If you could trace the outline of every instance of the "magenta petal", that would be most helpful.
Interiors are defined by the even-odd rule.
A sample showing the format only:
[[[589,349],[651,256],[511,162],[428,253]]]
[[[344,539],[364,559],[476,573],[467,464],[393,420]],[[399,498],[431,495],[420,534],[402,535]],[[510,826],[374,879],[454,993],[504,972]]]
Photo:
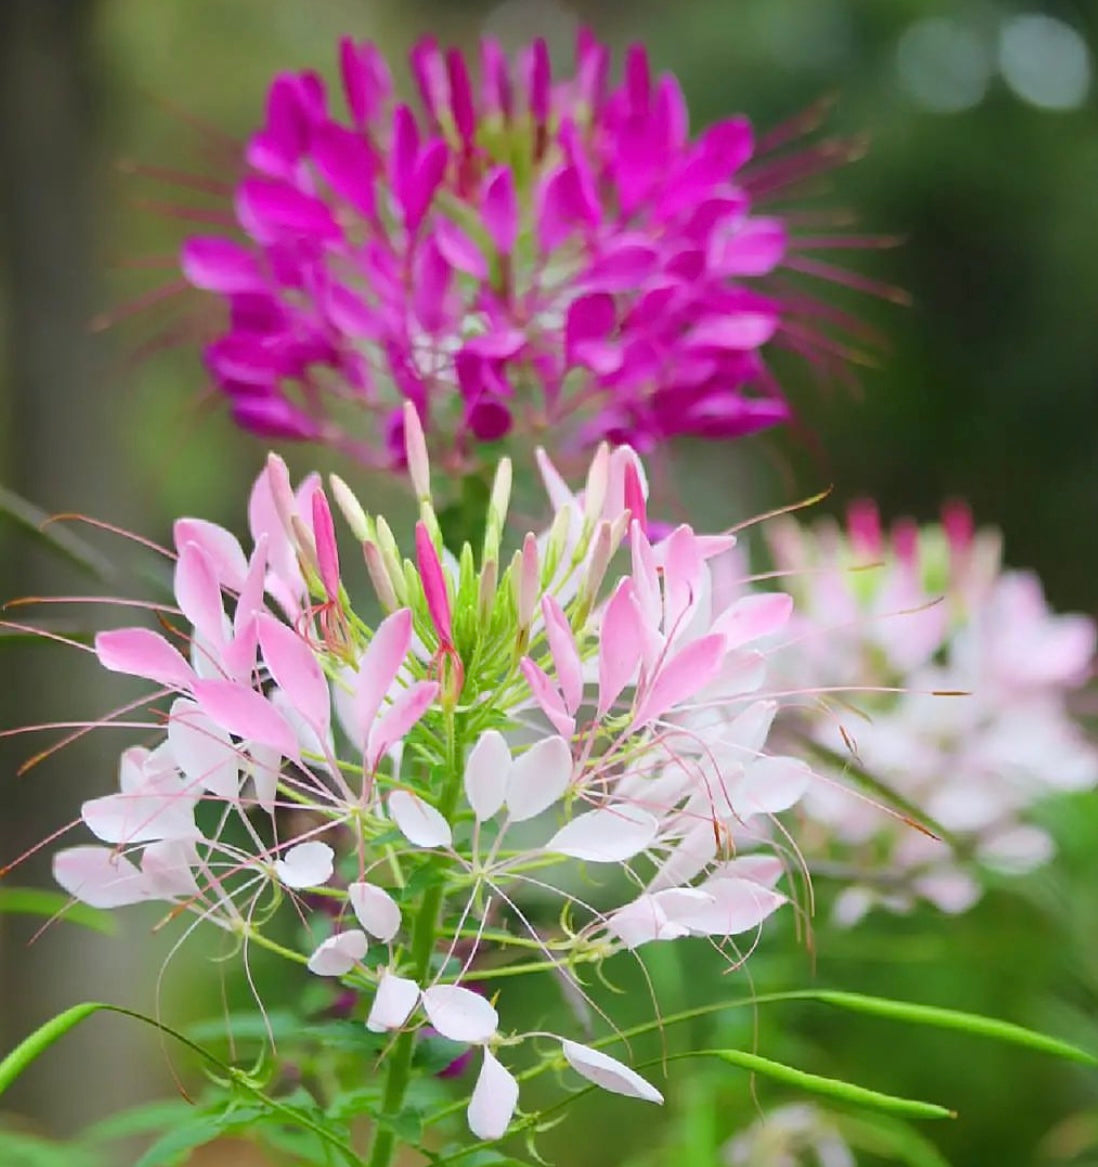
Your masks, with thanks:
[[[426,604],[441,645],[452,645],[451,609],[446,580],[436,548],[424,523],[420,521],[416,523],[415,538],[417,564],[424,592]]]
[[[376,164],[369,146],[361,136],[333,123],[327,123],[317,128],[314,134],[311,153],[314,164],[321,175],[335,191],[366,218],[372,218],[375,212],[373,187]]]
[[[508,256],[513,250],[518,235],[518,209],[513,176],[509,168],[501,166],[492,171],[485,182],[481,202],[481,212],[485,226],[498,251]]]
[[[439,217],[434,225],[434,239],[443,258],[455,269],[480,280],[486,279],[488,274],[487,263],[479,248],[468,235],[448,219]]]
[[[272,179],[248,178],[239,186],[237,193],[237,210],[241,223],[261,243],[274,243],[287,236],[302,236],[322,242],[339,239],[342,232],[331,211],[323,201],[313,196],[304,194],[287,183]]]
[[[412,612],[406,608],[393,613],[380,623],[360,662],[354,697],[354,719],[359,741],[365,742],[386,694],[392,685],[409,651],[412,635]]]
[[[266,283],[254,255],[245,247],[229,240],[216,237],[194,236],[186,239],[181,252],[180,260],[184,276],[194,287],[227,295],[244,292],[263,291]]]
[[[512,430],[513,420],[510,410],[499,402],[482,399],[467,406],[465,417],[466,425],[480,442],[493,442],[501,440]]]
[[[778,318],[773,314],[750,312],[738,312],[723,316],[705,319],[696,324],[687,337],[687,344],[696,349],[711,348],[737,351],[759,348],[772,338],[778,327]]]

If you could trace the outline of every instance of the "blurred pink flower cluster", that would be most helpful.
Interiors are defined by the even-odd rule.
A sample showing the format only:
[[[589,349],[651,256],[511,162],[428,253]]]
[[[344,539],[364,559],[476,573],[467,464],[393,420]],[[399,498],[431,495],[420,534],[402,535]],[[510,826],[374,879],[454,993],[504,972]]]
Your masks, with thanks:
[[[980,866],[1017,873],[1043,864],[1054,851],[1051,837],[1027,818],[1038,801],[1057,792],[1087,790],[1098,784],[1098,751],[1072,713],[1072,697],[1093,674],[1096,629],[1090,617],[1051,612],[1036,574],[1003,568],[997,532],[975,531],[967,507],[947,505],[940,524],[921,527],[904,519],[884,533],[873,503],[852,505],[846,531],[826,521],[808,529],[787,518],[770,526],[767,537],[776,564],[799,600],[787,650],[775,656],[775,668],[792,689],[839,690],[826,709],[807,699],[800,726],[831,762],[823,768],[835,781],[815,783],[803,807],[818,826],[820,851],[855,865],[847,879],[864,870],[866,882],[844,889],[837,904],[838,918],[852,923],[874,904],[906,911],[919,896],[950,912],[964,911],[981,896]],[[942,832],[942,839],[916,829],[852,772],[859,771],[901,797],[908,814]],[[813,849],[811,829],[803,842]]]

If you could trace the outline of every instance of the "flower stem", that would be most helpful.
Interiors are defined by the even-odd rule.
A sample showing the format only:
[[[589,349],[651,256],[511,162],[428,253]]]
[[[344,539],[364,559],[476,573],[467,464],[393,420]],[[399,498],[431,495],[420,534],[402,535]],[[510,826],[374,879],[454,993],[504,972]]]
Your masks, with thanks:
[[[440,921],[447,885],[445,879],[440,879],[425,889],[414,923],[410,949],[412,978],[421,986],[426,982],[439,933]],[[390,1120],[399,1115],[410,1079],[416,1039],[416,1028],[408,1027],[400,1033],[387,1061],[385,1084],[382,1099],[381,1115]],[[448,717],[447,734],[448,744],[447,775],[439,807],[440,812],[448,819],[452,816],[461,788],[463,753],[453,714]],[[367,1167],[390,1167],[396,1146],[396,1134],[392,1127],[379,1122],[376,1127]]]

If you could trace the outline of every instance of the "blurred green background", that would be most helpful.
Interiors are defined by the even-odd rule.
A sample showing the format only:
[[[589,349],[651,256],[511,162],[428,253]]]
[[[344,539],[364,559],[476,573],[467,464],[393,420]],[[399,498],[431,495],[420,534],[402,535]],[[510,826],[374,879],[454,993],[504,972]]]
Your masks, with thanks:
[[[206,174],[255,123],[273,72],[309,66],[331,76],[339,35],[377,39],[395,59],[424,31],[467,46],[485,29],[512,45],[540,32],[563,62],[581,21],[618,46],[645,41],[656,65],[681,77],[697,126],[739,110],[766,129],[832,94],[834,133],[869,135],[868,156],[829,179],[829,205],[855,211],[862,229],[902,236],[900,249],[853,255],[849,266],[912,293],[909,309],[843,291],[835,296],[888,338],[854,391],[799,375],[788,385],[808,433],[680,452],[673,471],[678,488],[713,523],[834,486],[828,509],[862,493],[878,497],[886,514],[933,518],[943,497],[968,497],[978,520],[1004,529],[1008,562],[1038,568],[1056,607],[1096,613],[1098,493],[1098,8],[1092,4],[906,0],[706,0],[610,2],[339,0],[4,0],[0,23],[0,481],[49,511],[83,511],[164,541],[173,515],[192,512],[238,527],[262,446],[235,431],[205,389],[194,345],[162,348],[156,335],[185,341],[189,317],[173,294],[130,317],[120,306],[173,279],[170,260],[187,226],[164,213],[181,198],[171,182],[134,174],[132,163]],[[779,926],[767,930],[755,978],[771,987],[823,983],[991,1012],[1098,1045],[1098,816],[1088,798],[1049,811],[1064,852],[1053,869],[993,893],[966,918],[880,919],[814,954]],[[1033,1056],[801,1009],[760,1017],[760,1048],[822,1072],[960,1106],[961,1118],[932,1133],[952,1164],[1096,1163],[1094,1120],[1083,1117],[1048,1139],[1056,1124],[1098,1103],[1098,1082]],[[0,1049],[73,1001],[100,996],[152,1009],[157,971],[171,940],[124,919],[122,943],[56,926],[28,948],[37,925],[5,916],[0,941]],[[26,1124],[62,1135],[126,1102],[173,1089],[158,1043],[99,1020],[54,1052],[6,1101]],[[15,767],[51,738],[0,740],[0,864],[77,815],[81,800],[113,785],[116,741],[103,734],[15,779]],[[633,1110],[584,1111],[590,1132],[628,1122],[620,1149],[580,1138],[551,1144],[559,1163],[615,1163],[663,1138],[652,1162],[676,1162],[697,1121],[729,1134],[756,1114],[746,1079],[724,1071],[655,1136]],[[65,649],[13,647],[0,660],[0,727],[91,715],[123,697]],[[85,590],[88,584],[0,519],[0,597]],[[191,992],[185,964],[166,977],[163,1008],[200,1015],[216,1008],[216,985]],[[667,968],[671,995],[695,1000],[707,972]],[[43,854],[28,861],[18,882],[49,879]],[[131,563],[129,546],[96,534],[96,547]],[[320,460],[313,451],[290,451],[298,469]],[[141,595],[141,582],[122,576],[117,591]],[[740,973],[720,982],[738,993],[748,984]],[[759,1086],[764,1108],[784,1096]]]

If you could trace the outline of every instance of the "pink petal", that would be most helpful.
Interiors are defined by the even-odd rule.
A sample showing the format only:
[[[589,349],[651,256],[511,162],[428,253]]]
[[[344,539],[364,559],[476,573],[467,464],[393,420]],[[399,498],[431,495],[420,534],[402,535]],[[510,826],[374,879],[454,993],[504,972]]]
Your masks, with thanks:
[[[318,570],[328,599],[334,601],[338,599],[340,582],[340,567],[333,520],[326,496],[322,488],[318,487],[312,494],[311,503],[311,513],[313,521],[313,536],[316,549]]]
[[[315,654],[303,637],[291,628],[267,613],[260,613],[255,622],[264,661],[274,680],[294,708],[311,728],[315,729],[322,739],[326,737],[330,722],[330,692],[327,679]]]
[[[626,686],[632,679],[639,663],[642,642],[638,609],[634,599],[634,588],[631,580],[622,580],[605,608],[601,624],[599,660],[599,698],[597,710],[599,718],[605,716]]]
[[[400,789],[390,794],[388,801],[389,813],[401,833],[415,846],[426,848],[449,848],[452,843],[452,834],[449,824],[439,811],[414,794]]]
[[[322,886],[330,880],[334,871],[334,850],[324,842],[309,841],[290,847],[274,864],[276,874],[281,882],[289,888],[298,890]]]
[[[62,888],[76,899],[92,907],[106,909],[130,905],[149,898],[149,890],[142,874],[132,862],[112,849],[95,846],[80,846],[60,851],[53,857],[53,877]]]
[[[384,1032],[402,1027],[418,1003],[420,996],[419,986],[412,980],[395,975],[384,969],[365,1026],[372,1032]]]
[[[483,1063],[467,1109],[467,1120],[470,1130],[478,1139],[490,1141],[502,1138],[510,1123],[517,1105],[519,1092],[517,1080],[495,1057],[486,1046],[483,1051]]]
[[[542,668],[528,658],[523,658],[520,662],[520,667],[530,687],[533,696],[550,722],[560,735],[570,739],[573,735],[575,728],[575,719],[568,713],[560,694]]]
[[[724,653],[724,638],[718,635],[710,635],[692,642],[677,653],[660,669],[651,685],[645,693],[637,708],[634,726],[640,726],[659,719],[671,709],[692,697],[716,676]]]
[[[457,1042],[478,1044],[486,1041],[494,1035],[498,1026],[498,1014],[486,997],[474,991],[455,985],[437,985],[424,991],[422,998],[424,1009],[431,1024],[442,1036]]]
[[[188,543],[193,543],[200,547],[212,566],[219,584],[236,592],[241,591],[248,568],[247,560],[239,542],[233,534],[219,525],[201,519],[185,518],[176,521],[173,527],[173,536],[176,549],[181,552]]]
[[[212,680],[198,680],[193,686],[194,694],[200,706],[214,722],[238,737],[247,738],[279,750],[286,758],[298,757],[298,744],[293,730],[266,697],[252,689],[232,681]]]
[[[192,839],[200,837],[194,818],[195,797],[188,794],[178,779],[170,775],[156,784],[147,781],[141,791],[112,794],[84,802],[81,809],[81,818],[96,837],[107,843],[129,844],[161,840],[169,838]]]
[[[604,808],[579,815],[555,834],[546,845],[545,850],[592,862],[623,862],[643,851],[655,840],[659,829],[658,821],[646,811],[630,805],[623,805],[610,808]]]
[[[176,763],[189,780],[221,798],[231,802],[237,799],[239,792],[239,773],[242,761],[237,748],[233,745],[227,732],[217,724],[193,702],[185,698],[178,698],[171,707],[167,730],[169,748]]]
[[[110,671],[145,678],[172,688],[188,689],[196,679],[193,671],[181,654],[160,635],[144,628],[128,628],[100,633],[95,637],[95,650],[101,665]]]
[[[354,702],[355,727],[359,742],[364,745],[383,701],[409,651],[412,634],[412,612],[408,609],[400,609],[381,622],[359,663]]]
[[[224,628],[225,618],[221,589],[210,561],[199,545],[189,541],[181,548],[174,575],[174,593],[183,613],[203,639],[212,645],[219,646],[224,642],[225,634]]]
[[[385,890],[375,885],[365,882],[356,882],[349,885],[348,890],[349,901],[356,917],[366,932],[385,943],[391,941],[401,926],[401,912],[399,906]]]
[[[383,715],[377,720],[369,734],[366,763],[370,770],[376,769],[382,757],[398,743],[423,716],[437,698],[440,686],[435,681],[423,681],[414,683],[396,697]]]
[[[582,667],[570,624],[556,600],[550,595],[544,595],[542,602],[542,610],[545,621],[547,636],[555,670],[568,711],[574,715],[582,700],[583,690]]]
[[[470,753],[466,763],[464,782],[466,797],[478,821],[482,822],[494,816],[503,805],[507,791],[512,763],[510,751],[503,736],[497,730],[487,730],[480,736]]]
[[[625,1064],[599,1051],[569,1040],[562,1040],[562,1051],[570,1066],[582,1077],[607,1091],[659,1104],[663,1103],[663,1096],[658,1090]]]
[[[320,976],[342,976],[349,972],[366,954],[368,947],[367,936],[360,930],[349,930],[334,935],[323,941],[310,957],[307,963],[308,970]]]
[[[742,597],[720,615],[713,625],[712,631],[724,636],[729,651],[760,637],[776,632],[786,624],[793,610],[793,598],[785,593],[767,593]]]
[[[568,788],[572,774],[572,759],[570,745],[561,736],[552,736],[537,742],[516,760],[512,767],[506,800],[510,818],[516,822],[526,821],[540,814],[558,801]]]

